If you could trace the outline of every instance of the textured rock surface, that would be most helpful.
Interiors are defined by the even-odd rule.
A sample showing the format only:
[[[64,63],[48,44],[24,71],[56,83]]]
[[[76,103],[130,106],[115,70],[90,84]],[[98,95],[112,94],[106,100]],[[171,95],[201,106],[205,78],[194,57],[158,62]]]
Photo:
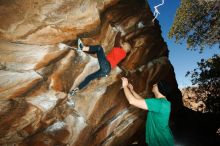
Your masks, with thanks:
[[[15,144],[27,146],[50,146],[54,145],[87,146],[103,145],[108,146],[126,145],[132,141],[132,139],[139,129],[144,125],[146,112],[129,105],[124,96],[121,86],[120,76],[125,75],[131,80],[134,85],[135,90],[144,97],[152,96],[150,86],[151,82],[160,79],[165,79],[171,83],[175,90],[177,86],[173,69],[168,58],[168,50],[166,44],[161,36],[160,26],[157,23],[151,24],[152,14],[148,6],[144,0],[90,0],[86,1],[82,0],[70,0],[66,1],[58,0],[9,0],[7,1],[0,1],[0,111],[0,145],[11,145]],[[75,42],[77,37],[81,37],[84,43],[88,45],[96,44],[100,44],[104,47],[106,54],[113,46],[117,32],[111,27],[114,26],[122,32],[124,39],[131,43],[132,49],[130,53],[127,57],[116,69],[112,70],[110,76],[92,81],[87,87],[79,92],[73,99],[74,105],[68,104],[67,99],[67,94],[74,83],[74,81],[85,76],[95,70],[96,58],[88,54],[69,49],[62,49],[58,48],[57,43],[62,42]]]

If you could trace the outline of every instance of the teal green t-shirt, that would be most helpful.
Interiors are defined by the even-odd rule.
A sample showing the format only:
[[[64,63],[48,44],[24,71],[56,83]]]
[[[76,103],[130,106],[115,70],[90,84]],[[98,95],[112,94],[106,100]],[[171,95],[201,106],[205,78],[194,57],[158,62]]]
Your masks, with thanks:
[[[172,133],[169,127],[169,120],[171,108],[171,103],[167,100],[164,98],[147,98],[149,99],[145,99],[145,101],[148,107],[148,112],[146,124],[146,144],[147,142],[149,146],[174,146],[174,141]]]

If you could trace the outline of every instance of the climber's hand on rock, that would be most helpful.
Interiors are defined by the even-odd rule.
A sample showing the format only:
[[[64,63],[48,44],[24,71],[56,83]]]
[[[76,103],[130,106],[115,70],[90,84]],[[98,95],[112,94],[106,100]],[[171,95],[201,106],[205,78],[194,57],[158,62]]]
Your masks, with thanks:
[[[124,77],[120,78],[122,79],[122,86],[123,88],[128,86],[128,79]]]
[[[120,40],[120,44],[124,51],[125,50],[127,52],[129,52],[131,49],[131,45],[127,42],[123,42],[125,41]]]

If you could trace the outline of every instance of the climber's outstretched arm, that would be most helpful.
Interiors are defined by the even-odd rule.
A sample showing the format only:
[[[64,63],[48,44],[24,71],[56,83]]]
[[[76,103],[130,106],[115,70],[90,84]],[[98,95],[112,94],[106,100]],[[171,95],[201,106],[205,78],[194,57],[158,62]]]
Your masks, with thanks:
[[[144,99],[134,91],[133,87],[129,82],[128,87],[129,89],[134,96],[135,98],[140,99]]]
[[[122,84],[124,91],[126,97],[130,104],[142,109],[148,110],[148,108],[146,104],[144,99],[138,95],[139,96],[135,95],[133,95],[130,89],[129,90],[129,86],[127,78],[122,77]],[[137,96],[138,97],[134,97],[136,96]]]

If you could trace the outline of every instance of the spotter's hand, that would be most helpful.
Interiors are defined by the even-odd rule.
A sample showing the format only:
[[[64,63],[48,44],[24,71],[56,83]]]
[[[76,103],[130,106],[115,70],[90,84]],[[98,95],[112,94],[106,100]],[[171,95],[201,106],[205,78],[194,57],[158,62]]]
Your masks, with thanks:
[[[128,86],[128,79],[124,77],[120,78],[122,79],[122,86],[123,88]]]

